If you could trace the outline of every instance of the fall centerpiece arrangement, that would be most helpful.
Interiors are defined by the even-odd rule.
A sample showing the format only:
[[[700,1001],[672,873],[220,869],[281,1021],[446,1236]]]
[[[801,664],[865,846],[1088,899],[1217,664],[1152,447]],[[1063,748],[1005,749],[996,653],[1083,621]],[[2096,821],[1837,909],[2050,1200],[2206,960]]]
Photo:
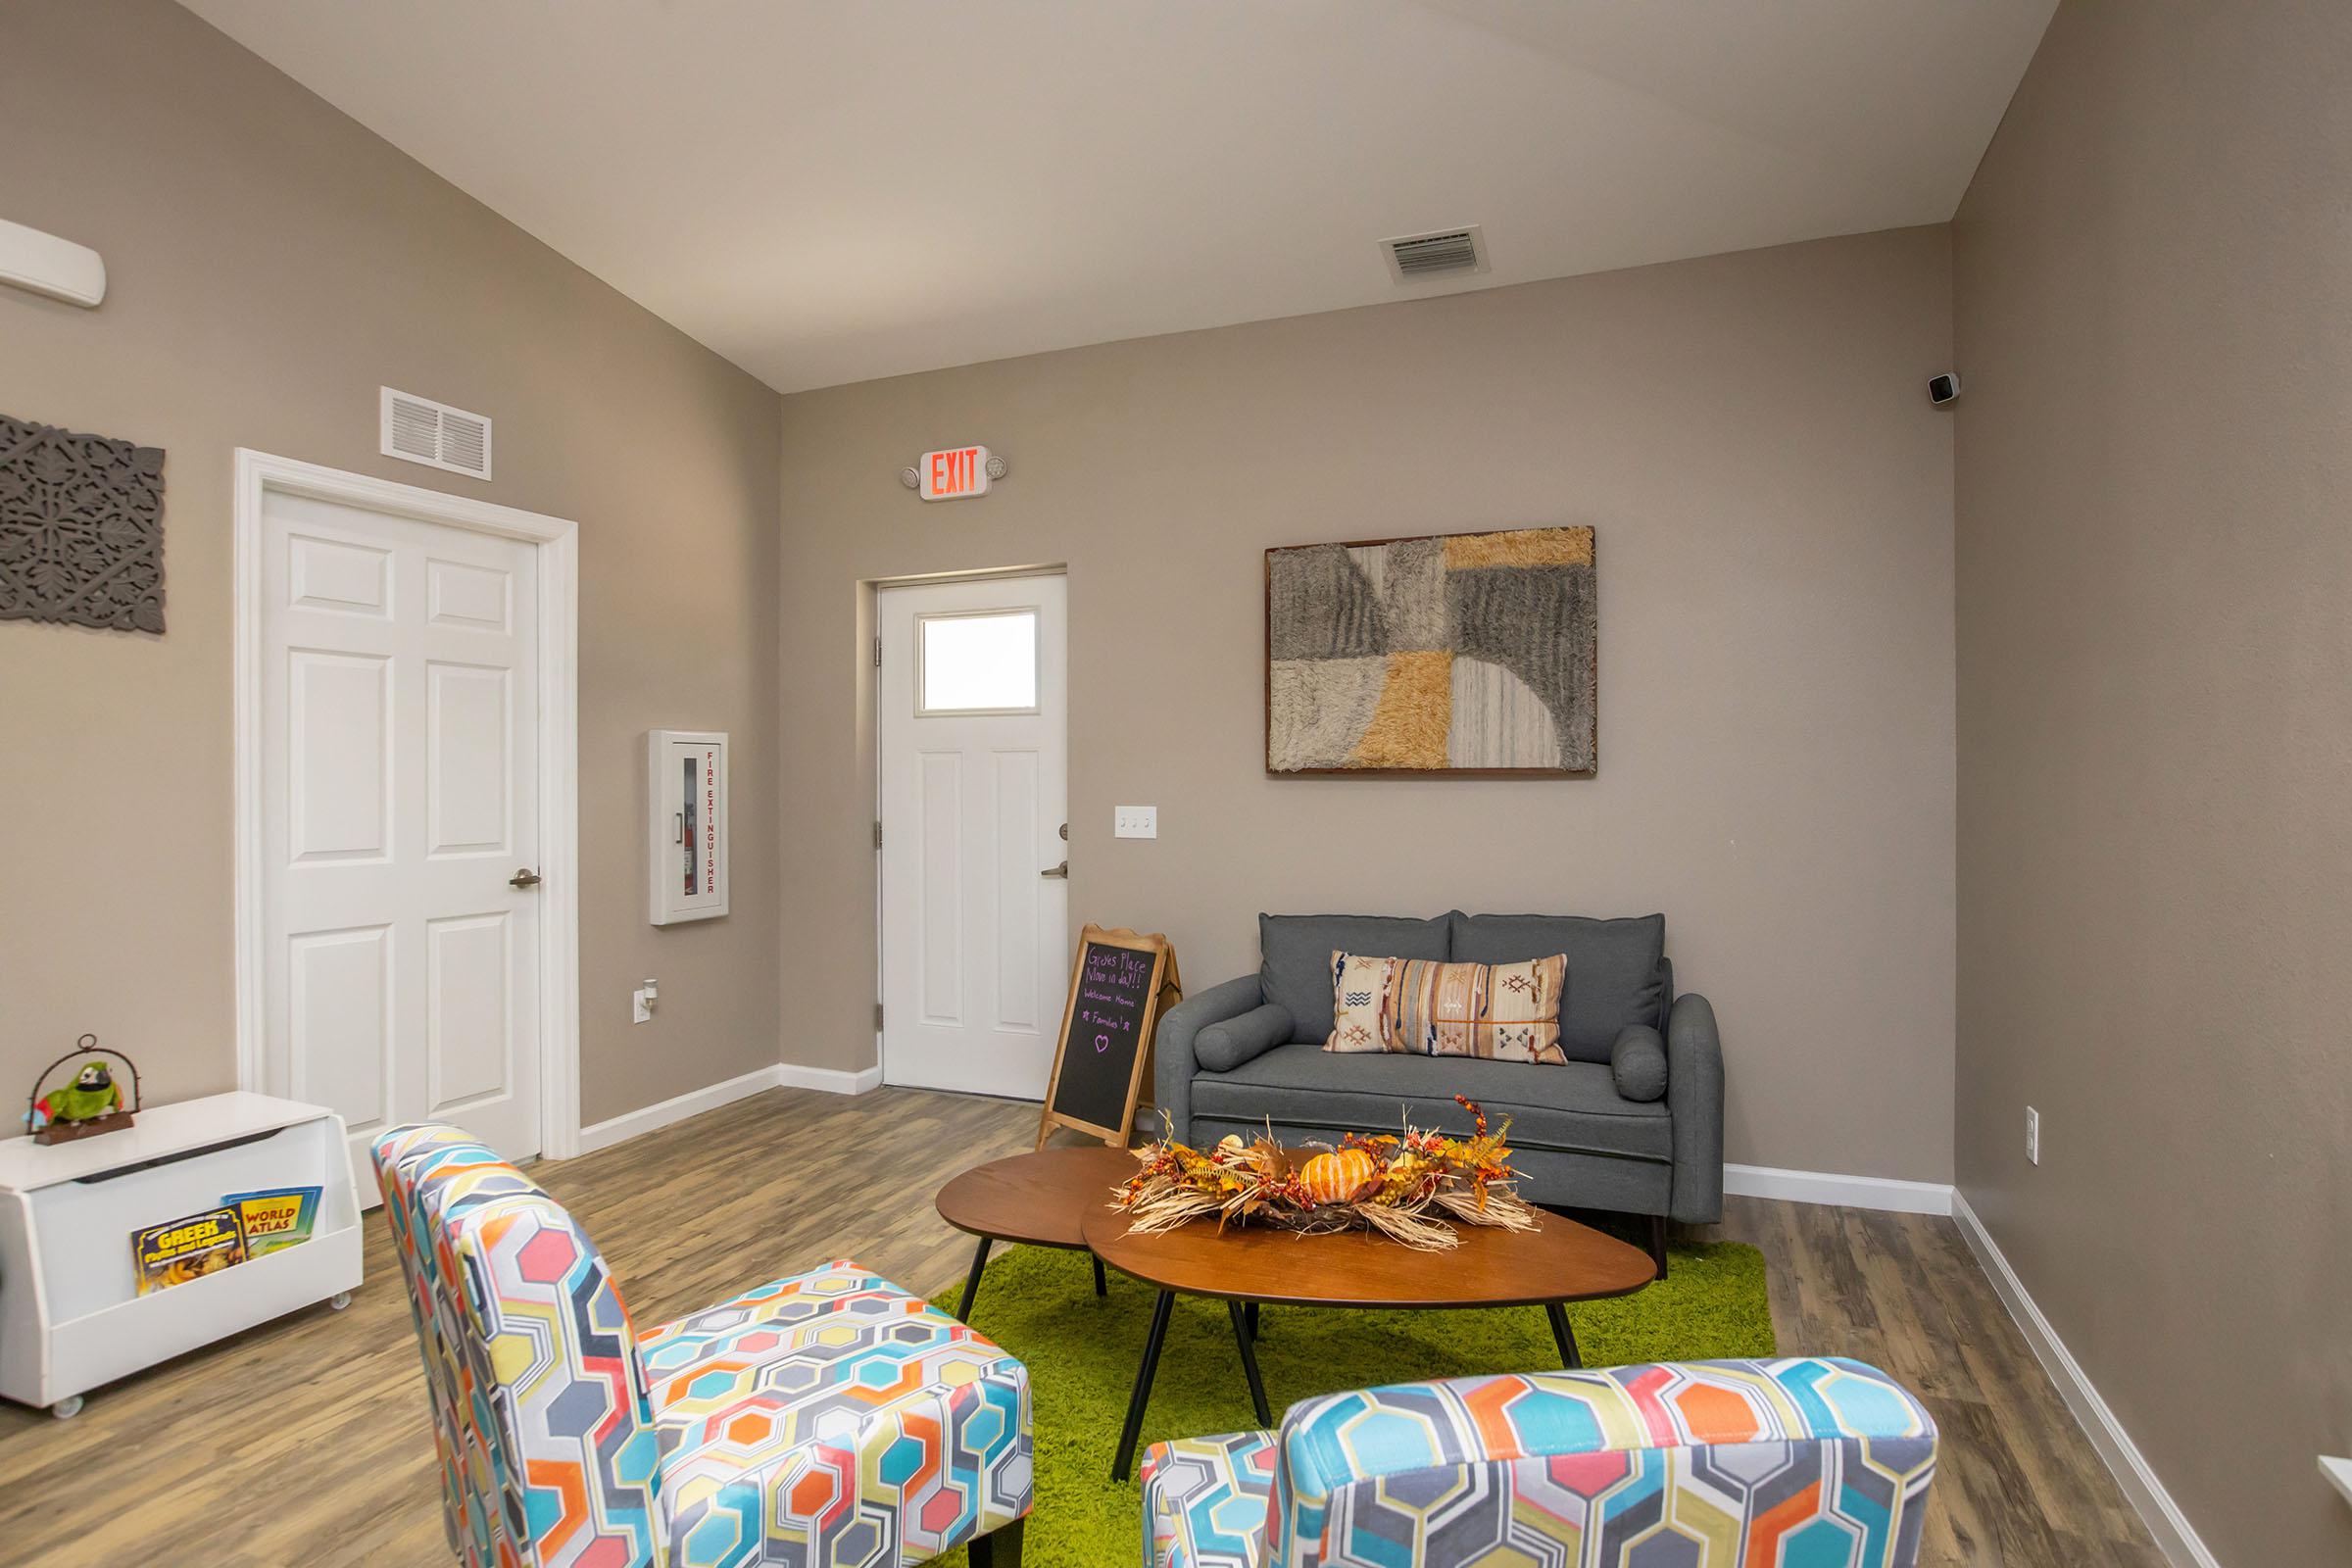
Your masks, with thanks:
[[[1314,1153],[1282,1148],[1269,1133],[1249,1142],[1230,1134],[1205,1152],[1167,1138],[1135,1152],[1142,1168],[1114,1193],[1113,1204],[1130,1212],[1132,1230],[1152,1234],[1214,1215],[1219,1225],[1252,1222],[1308,1234],[1368,1227],[1416,1250],[1444,1250],[1460,1245],[1453,1221],[1528,1231],[1537,1225],[1535,1210],[1511,1186],[1507,1119],[1494,1131],[1477,1103],[1455,1096],[1475,1119],[1476,1135],[1462,1140],[1406,1126],[1399,1134],[1347,1134],[1340,1145]]]

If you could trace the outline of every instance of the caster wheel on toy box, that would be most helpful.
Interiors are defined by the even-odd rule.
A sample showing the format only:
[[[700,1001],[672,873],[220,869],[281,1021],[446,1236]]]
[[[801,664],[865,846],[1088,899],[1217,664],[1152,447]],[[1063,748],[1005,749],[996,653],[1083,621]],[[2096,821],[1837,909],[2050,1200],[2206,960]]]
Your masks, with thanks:
[[[79,1413],[84,1406],[84,1397],[78,1394],[56,1401],[49,1408],[54,1417],[61,1420],[71,1419]]]
[[[328,1299],[328,1304],[331,1309],[339,1312],[349,1307],[353,1298],[351,1292],[345,1291],[337,1293]]]

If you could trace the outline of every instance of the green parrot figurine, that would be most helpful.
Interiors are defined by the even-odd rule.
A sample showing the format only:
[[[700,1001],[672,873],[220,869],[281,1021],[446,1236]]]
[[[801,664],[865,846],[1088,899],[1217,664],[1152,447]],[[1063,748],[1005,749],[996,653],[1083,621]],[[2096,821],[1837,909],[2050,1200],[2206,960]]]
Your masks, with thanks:
[[[38,1121],[48,1123],[74,1123],[89,1121],[122,1109],[122,1095],[106,1063],[102,1059],[92,1058],[83,1064],[73,1084],[42,1097],[37,1102]]]

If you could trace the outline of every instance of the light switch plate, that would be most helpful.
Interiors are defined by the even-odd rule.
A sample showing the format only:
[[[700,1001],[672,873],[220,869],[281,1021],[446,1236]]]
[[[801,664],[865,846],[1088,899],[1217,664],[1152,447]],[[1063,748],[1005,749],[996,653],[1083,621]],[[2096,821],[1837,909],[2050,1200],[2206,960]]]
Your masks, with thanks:
[[[1119,806],[1114,808],[1114,836],[1120,838],[1156,839],[1156,808],[1152,806]]]

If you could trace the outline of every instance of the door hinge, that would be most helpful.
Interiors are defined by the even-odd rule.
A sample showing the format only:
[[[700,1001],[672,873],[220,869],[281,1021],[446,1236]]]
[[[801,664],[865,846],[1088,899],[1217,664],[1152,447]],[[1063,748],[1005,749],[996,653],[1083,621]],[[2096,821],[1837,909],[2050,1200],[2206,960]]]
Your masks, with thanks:
[[[873,834],[872,839],[874,849],[879,850],[883,847],[883,823],[877,818],[873,825]]]
[[[874,1008],[874,1025],[877,1032],[882,1030],[884,1023],[884,1004],[877,1002]]]
[[[881,636],[877,634],[872,640],[872,664],[879,669],[883,662],[883,641]]]

